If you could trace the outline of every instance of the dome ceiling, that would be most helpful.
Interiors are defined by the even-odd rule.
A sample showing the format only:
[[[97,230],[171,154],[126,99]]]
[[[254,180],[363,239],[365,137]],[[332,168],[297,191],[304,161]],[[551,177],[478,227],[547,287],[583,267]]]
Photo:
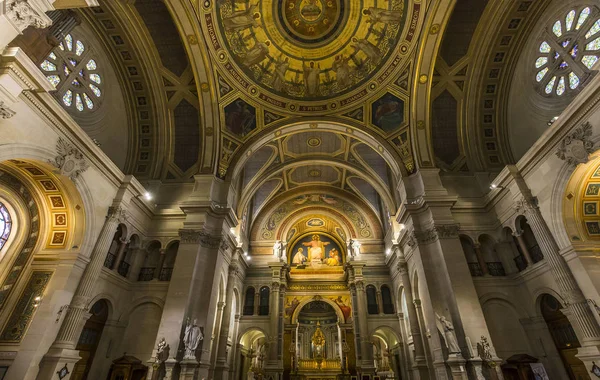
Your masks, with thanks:
[[[369,93],[378,90],[379,85],[394,77],[392,72],[404,65],[406,57],[416,32],[417,23],[406,20],[420,20],[420,4],[405,0],[365,0],[361,1],[341,0],[260,0],[256,3],[242,0],[220,0],[214,6],[208,1],[204,2],[206,27],[217,61],[227,76],[235,83],[267,105],[295,113],[337,110],[364,100]]]

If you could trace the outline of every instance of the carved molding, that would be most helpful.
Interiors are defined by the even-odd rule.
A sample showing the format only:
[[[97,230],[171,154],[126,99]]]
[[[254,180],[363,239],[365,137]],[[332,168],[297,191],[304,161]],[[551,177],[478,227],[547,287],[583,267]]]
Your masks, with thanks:
[[[29,26],[32,25],[36,28],[42,29],[51,25],[51,19],[42,12],[35,9],[31,4],[31,0],[7,0],[5,5],[6,13],[8,17],[18,29],[21,32]]]
[[[514,207],[515,211],[519,214],[527,213],[537,209],[538,205],[538,202],[537,197],[529,197],[523,196],[515,202]]]
[[[88,169],[89,165],[80,150],[61,137],[59,137],[56,147],[57,155],[53,161],[50,161],[50,164],[54,165],[60,170],[60,174],[67,176],[73,181],[74,181],[84,172]]]
[[[420,244],[427,244],[435,242],[438,238],[438,233],[437,235],[436,227],[435,226],[423,231],[414,231],[413,234],[415,240]]]
[[[108,220],[113,220],[121,223],[126,221],[127,219],[127,214],[124,208],[120,206],[114,207],[116,206],[112,206],[108,208],[108,210],[106,218]]]
[[[8,119],[13,117],[16,113],[16,112],[11,109],[6,105],[4,101],[0,101],[0,117],[3,119]]]
[[[179,234],[182,244],[199,244],[203,247],[212,249],[216,249],[220,247],[221,241],[221,236],[213,236],[209,234],[202,230],[184,229],[180,229]]]
[[[591,140],[592,132],[592,127],[590,123],[586,121],[582,126],[577,128],[563,139],[560,143],[558,150],[556,151],[556,155],[562,160],[566,161],[570,166],[575,166],[581,163],[587,163],[589,160],[589,155],[595,151],[594,144]]]
[[[459,234],[460,226],[459,224],[443,224],[439,225],[435,225],[435,231],[437,232],[437,236],[441,239],[457,238]]]

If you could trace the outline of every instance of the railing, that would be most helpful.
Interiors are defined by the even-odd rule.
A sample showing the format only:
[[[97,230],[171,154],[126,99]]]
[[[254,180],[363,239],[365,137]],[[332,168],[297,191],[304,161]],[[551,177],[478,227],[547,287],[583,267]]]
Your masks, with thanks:
[[[487,262],[486,264],[488,271],[488,273],[492,276],[506,276],[505,270],[501,262]]]
[[[483,276],[483,272],[478,262],[474,263],[473,262],[469,262],[468,264],[471,275],[471,276],[476,277],[478,277]]]
[[[170,281],[172,274],[173,270],[174,269],[169,267],[165,267],[161,269],[158,280],[161,281]]]
[[[113,254],[109,252],[106,257],[104,263],[104,267],[109,268],[107,269],[112,269],[116,256]]]
[[[527,265],[527,262],[523,254],[520,254],[514,258],[515,263],[519,272],[520,272],[526,269]]]
[[[138,277],[138,281],[151,281],[154,277],[155,268],[153,267],[142,267],[140,270]]]
[[[118,270],[117,270],[120,275],[124,277],[127,277],[130,267],[130,264],[124,261],[122,261],[119,265]]]
[[[262,316],[269,315],[269,305],[259,305],[259,307],[258,314]]]
[[[319,365],[315,359],[298,359],[298,371],[315,370],[341,370],[341,363],[339,359],[323,359],[319,369]]]
[[[544,259],[544,257],[540,247],[536,243],[536,245],[530,248],[530,253],[533,263],[536,263]]]
[[[245,305],[243,311],[243,315],[246,316],[250,316],[254,314],[254,305]]]

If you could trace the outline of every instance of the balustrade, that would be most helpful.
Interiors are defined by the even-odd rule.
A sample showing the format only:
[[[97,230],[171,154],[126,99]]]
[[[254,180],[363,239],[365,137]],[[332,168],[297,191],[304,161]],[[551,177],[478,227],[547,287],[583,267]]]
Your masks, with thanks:
[[[153,267],[142,267],[138,276],[138,281],[151,281],[154,277],[155,268]]]

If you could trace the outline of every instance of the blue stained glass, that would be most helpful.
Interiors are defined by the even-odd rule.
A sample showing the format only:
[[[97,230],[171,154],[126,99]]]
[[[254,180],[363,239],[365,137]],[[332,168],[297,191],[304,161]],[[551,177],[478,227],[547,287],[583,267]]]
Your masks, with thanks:
[[[586,39],[591,37],[596,34],[600,31],[600,20],[597,20],[593,25],[587,32],[585,36],[586,38]]]
[[[86,68],[89,70],[95,70],[97,67],[95,60],[92,59],[86,64]]]
[[[66,77],[68,77],[69,76],[71,72],[68,68],[67,65],[63,65],[63,70]]]
[[[549,44],[545,41],[541,43],[539,50],[542,53],[549,53],[551,50],[551,48]]]
[[[56,88],[60,82],[61,81],[59,76],[57,75],[50,75],[48,76],[47,77],[48,81],[54,85]]]
[[[569,74],[569,87],[572,89],[576,89],[579,85],[580,81],[578,76],[573,72],[572,72],[570,73]]]
[[[562,35],[562,28],[560,20],[557,20],[553,26],[552,29],[553,33],[558,37],[561,37]]]
[[[92,91],[93,92],[95,96],[99,97],[101,96],[101,92],[99,88],[93,84],[90,83],[89,86]]]
[[[583,57],[581,61],[588,69],[591,69],[597,61],[598,59],[598,57],[593,55],[587,55]]]
[[[566,88],[565,87],[565,82],[564,77],[560,77],[560,79],[558,83],[556,91],[557,95],[562,96],[560,95],[564,94]]]
[[[552,91],[554,87],[556,80],[556,76],[554,76],[549,82],[546,86],[545,89],[546,94],[550,94]]]
[[[547,63],[548,59],[547,57],[539,57],[536,61],[535,65],[537,69],[538,68],[539,68]]]
[[[536,77],[536,81],[539,82],[542,80],[548,71],[548,66],[537,73]]]
[[[572,25],[574,21],[575,15],[576,14],[575,10],[571,10],[567,15],[565,20],[566,28],[567,31],[571,30]]]
[[[72,98],[73,94],[71,90],[67,90],[62,99],[63,99],[63,103],[67,106],[71,106],[72,102]]]
[[[588,6],[581,11],[576,27],[577,31],[579,29],[588,17],[590,13],[590,9]]]
[[[77,61],[73,59],[69,58],[68,60],[70,64],[74,67],[77,66]]]
[[[568,67],[567,61],[566,63],[564,60],[560,63],[559,67],[562,69],[566,68],[567,67]]]
[[[10,214],[8,210],[4,204],[0,203],[0,251],[4,247],[10,235],[12,227],[12,222]]]
[[[101,78],[99,74],[90,74],[89,76],[91,80],[99,84],[101,84]]]
[[[597,38],[586,45],[586,50],[592,51],[599,50],[600,48],[600,37]]]
[[[575,44],[569,53],[573,58],[576,58],[578,53],[578,46],[579,45]]]
[[[561,44],[562,46],[566,48],[570,42],[571,40],[572,39],[568,39],[564,40]]]
[[[56,65],[47,60],[44,60],[41,65],[41,68],[46,71],[56,71],[57,68]]]
[[[73,40],[71,35],[69,34],[67,34],[67,35],[64,40],[65,40],[66,46],[69,51],[72,51],[73,45]]]

